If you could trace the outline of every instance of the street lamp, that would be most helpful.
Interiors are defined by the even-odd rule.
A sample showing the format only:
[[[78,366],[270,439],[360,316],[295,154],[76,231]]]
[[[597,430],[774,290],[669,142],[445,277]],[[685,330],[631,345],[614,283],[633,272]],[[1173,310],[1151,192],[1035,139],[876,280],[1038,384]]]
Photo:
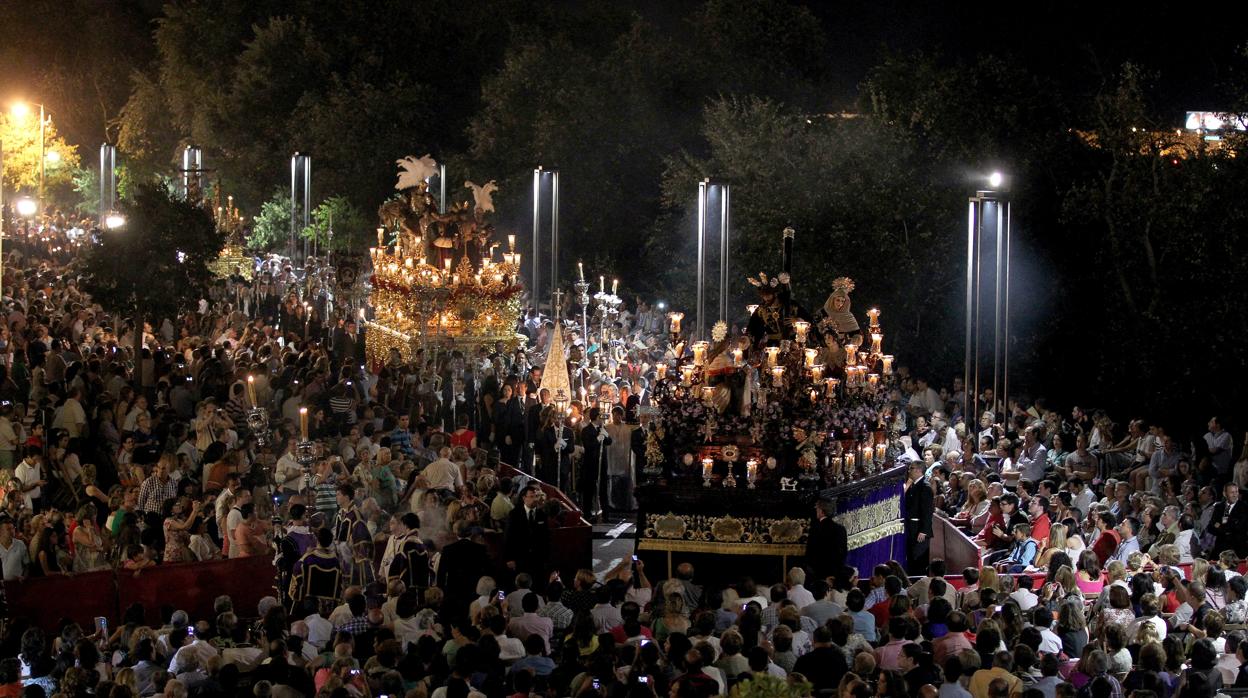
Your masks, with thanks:
[[[16,209],[19,215],[23,217],[30,217],[34,215],[38,209],[38,206],[36,202],[28,197],[24,197],[16,202]]]
[[[126,225],[126,219],[122,214],[115,212],[111,212],[104,218],[105,227],[112,231]]]
[[[39,211],[43,211],[44,195],[45,163],[47,159],[45,138],[46,132],[46,112],[44,104],[40,103],[34,106],[39,106],[39,133],[40,147],[38,201]],[[30,113],[30,105],[24,102],[17,102],[12,105],[11,111],[16,118],[23,118]],[[59,160],[59,153],[56,158]]]
[[[964,389],[965,393],[964,414],[969,421],[975,419],[977,402],[981,388],[981,373],[991,372],[991,383],[985,376],[982,382],[984,388],[991,386],[993,393],[992,402],[984,406],[1000,417],[997,405],[1008,406],[1009,317],[1011,210],[1008,194],[1000,189],[1005,179],[998,171],[986,178],[992,189],[977,191],[968,201]],[[992,346],[990,367],[987,351],[981,348],[990,341]]]

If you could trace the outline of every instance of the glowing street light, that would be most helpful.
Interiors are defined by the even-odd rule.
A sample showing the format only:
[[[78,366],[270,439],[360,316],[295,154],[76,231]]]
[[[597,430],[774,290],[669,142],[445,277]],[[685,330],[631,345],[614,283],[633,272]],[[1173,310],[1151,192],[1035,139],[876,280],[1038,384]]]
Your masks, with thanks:
[[[55,162],[59,160],[59,153],[54,160],[49,160],[46,150],[46,125],[45,106],[40,103],[34,106],[39,106],[39,134],[40,148],[38,202],[41,211],[43,207],[44,193],[45,165],[48,161]],[[20,119],[31,113],[31,105],[22,101],[17,101],[11,107],[11,111],[14,116]]]
[[[60,162],[61,156],[59,152],[55,151],[49,151],[46,155],[45,159],[47,163],[51,164],[55,164]]]
[[[1003,183],[1003,175],[999,172],[994,172],[989,175],[988,181],[990,186],[994,189],[999,189]]]
[[[37,202],[28,197],[24,197],[16,202],[16,209],[19,215],[25,217],[31,217],[37,212],[38,208]]]
[[[126,225],[126,218],[119,213],[113,212],[106,215],[104,222],[107,229],[114,230]]]

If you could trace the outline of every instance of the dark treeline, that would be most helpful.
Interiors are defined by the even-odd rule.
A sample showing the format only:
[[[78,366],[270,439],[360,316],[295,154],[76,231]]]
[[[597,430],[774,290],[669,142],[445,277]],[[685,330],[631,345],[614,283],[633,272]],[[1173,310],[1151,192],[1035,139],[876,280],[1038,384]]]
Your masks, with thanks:
[[[1241,109],[1248,101],[1235,43],[1220,36],[1210,42],[1220,69],[1199,94],[1183,87],[1189,65],[1154,52],[1136,57],[1123,39],[1100,51],[1084,46],[1092,26],[1078,20],[1057,46],[1005,36],[981,44],[960,41],[983,26],[950,16],[898,15],[878,37],[861,9],[841,18],[826,7],[773,0],[711,0],[652,8],[611,2],[423,1],[131,3],[108,12],[87,1],[29,4],[0,34],[27,30],[54,5],[92,27],[84,36],[50,38],[46,71],[29,70],[64,102],[62,130],[91,150],[103,136],[118,141],[125,162],[137,173],[168,174],[181,144],[198,143],[225,189],[253,213],[287,180],[290,152],[312,152],[316,199],[340,196],[369,213],[392,191],[394,158],[428,152],[449,165],[452,195],[465,200],[464,180],[498,179],[499,230],[518,232],[528,246],[531,171],[538,164],[561,169],[563,279],[584,259],[587,274],[619,276],[626,291],[689,309],[693,296],[695,182],[711,175],[733,183],[732,308],[750,302],[744,275],[777,269],[780,229],[798,229],[794,284],[806,305],[820,305],[835,276],[853,276],[855,308],[881,307],[887,346],[915,371],[942,385],[961,373],[966,199],[993,168],[1008,172],[1016,226],[1011,349],[1012,383],[1028,395],[1109,408],[1116,416],[1198,424],[1211,413],[1241,412],[1247,332],[1244,298],[1248,165],[1234,155],[1239,138],[1211,143],[1184,132],[1175,94],[1207,101],[1191,108]],[[40,43],[27,39],[6,44],[15,67],[39,65]],[[1067,25],[1060,8],[1049,7],[1036,30]]]

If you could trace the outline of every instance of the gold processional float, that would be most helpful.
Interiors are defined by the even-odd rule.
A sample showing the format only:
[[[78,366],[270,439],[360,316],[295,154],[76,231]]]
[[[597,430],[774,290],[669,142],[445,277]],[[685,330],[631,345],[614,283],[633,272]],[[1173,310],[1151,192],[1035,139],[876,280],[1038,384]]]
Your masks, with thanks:
[[[397,161],[400,169],[395,189],[401,194],[380,206],[377,246],[369,249],[373,270],[369,300],[375,317],[366,323],[366,361],[375,366],[393,359],[409,362],[421,348],[471,350],[500,342],[510,351],[527,339],[516,332],[523,292],[520,277],[521,254],[515,250],[515,235],[507,235],[507,251],[496,253],[501,243],[492,239],[496,230],[486,217],[494,212],[492,197],[498,186],[492,180],[483,185],[465,181],[465,188],[472,190],[473,202],[455,202],[442,212],[428,186],[428,179],[439,172],[437,164],[428,154],[420,158],[409,156]]]

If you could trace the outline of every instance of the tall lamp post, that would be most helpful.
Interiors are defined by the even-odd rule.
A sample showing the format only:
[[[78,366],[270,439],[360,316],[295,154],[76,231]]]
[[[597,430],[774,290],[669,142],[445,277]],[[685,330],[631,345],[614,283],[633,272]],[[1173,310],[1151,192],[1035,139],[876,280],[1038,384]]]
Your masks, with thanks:
[[[44,209],[44,191],[46,148],[46,107],[41,103],[37,103],[32,106],[39,106],[39,134],[40,148],[38,193],[37,198],[40,214]],[[28,114],[32,105],[25,102],[16,102],[12,108],[13,114],[20,118]]]
[[[539,237],[542,213],[542,198],[543,180],[549,180],[550,230],[550,260],[551,268],[550,289],[552,294],[558,288],[559,227],[559,169],[548,170],[540,165],[533,170],[533,219],[532,238],[533,242],[532,261],[532,285],[531,294],[535,307],[541,297],[539,284],[540,276]]]
[[[710,218],[717,213],[719,232],[719,297],[718,320],[726,322],[728,296],[730,203],[730,185],[724,182],[708,178],[698,183],[697,214],[697,289],[696,312],[696,338],[703,339],[706,335],[706,308],[705,287],[707,247],[707,230]]]
[[[968,424],[977,422],[977,401],[982,388],[991,387],[993,398],[984,408],[997,413],[997,405],[1008,406],[1009,300],[1011,216],[1010,201],[1003,190],[1004,178],[1000,173],[993,173],[988,179],[990,189],[977,191],[968,201],[966,313],[964,389],[964,416]],[[992,342],[990,366],[985,344]],[[991,382],[980,376],[991,368]]]

